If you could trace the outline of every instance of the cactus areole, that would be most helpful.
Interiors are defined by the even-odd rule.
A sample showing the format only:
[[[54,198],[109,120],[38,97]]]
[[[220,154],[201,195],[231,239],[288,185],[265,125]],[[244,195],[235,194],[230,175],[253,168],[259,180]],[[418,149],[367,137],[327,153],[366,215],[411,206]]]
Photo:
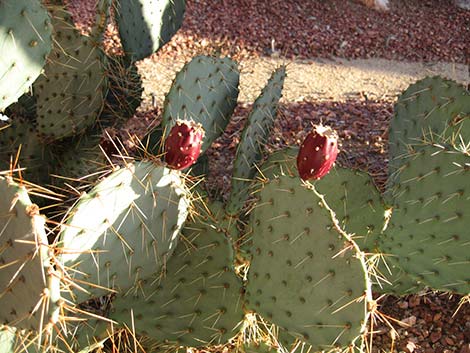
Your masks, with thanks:
[[[188,121],[178,120],[171,130],[165,142],[165,160],[169,168],[180,170],[187,168],[195,163],[201,151],[203,137],[205,133],[202,125],[193,121]]]
[[[330,128],[322,125],[315,125],[312,130],[307,136],[300,147],[297,159],[297,166],[300,177],[304,180],[316,180],[321,178],[327,174],[334,165],[338,152],[338,136],[336,132]]]

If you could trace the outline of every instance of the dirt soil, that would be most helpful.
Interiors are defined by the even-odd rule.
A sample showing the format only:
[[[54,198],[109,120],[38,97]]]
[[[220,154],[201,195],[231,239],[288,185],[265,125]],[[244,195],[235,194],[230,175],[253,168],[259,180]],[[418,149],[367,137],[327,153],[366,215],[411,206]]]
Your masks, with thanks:
[[[160,52],[139,63],[139,69],[144,79],[144,100],[139,112],[121,133],[123,137],[129,132],[141,135],[159,119],[163,100],[177,71],[192,57],[199,54],[230,55],[238,61],[241,74],[239,104],[225,134],[217,140],[209,151],[211,173],[209,179],[209,187],[227,196],[230,185],[231,166],[242,127],[253,102],[272,71],[281,64],[287,64],[287,78],[276,124],[268,146],[269,152],[300,143],[313,123],[323,122],[338,130],[342,145],[339,160],[340,165],[369,171],[380,189],[384,185],[388,160],[388,128],[397,95],[411,83],[426,76],[442,75],[469,86],[470,40],[470,12],[458,8],[449,0],[391,0],[391,12],[378,13],[352,0],[299,1],[289,0],[188,0],[186,16],[181,30]],[[374,352],[441,353],[470,353],[470,304],[459,306],[460,296],[428,292],[400,298],[389,296],[380,300],[381,311],[388,316],[395,331],[383,321],[375,325]],[[92,19],[93,0],[69,0],[71,8],[84,29]],[[119,39],[112,23],[108,29],[107,52],[119,52]]]

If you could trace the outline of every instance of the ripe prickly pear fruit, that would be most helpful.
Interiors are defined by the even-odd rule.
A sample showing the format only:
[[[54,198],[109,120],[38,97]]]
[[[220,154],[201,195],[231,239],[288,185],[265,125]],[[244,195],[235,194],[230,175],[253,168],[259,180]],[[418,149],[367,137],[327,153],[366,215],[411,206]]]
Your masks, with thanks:
[[[319,179],[326,175],[334,165],[338,152],[338,136],[336,132],[329,127],[324,126],[320,124],[314,126],[312,131],[307,136],[301,146],[297,158],[297,166],[300,177],[306,181]]]
[[[188,120],[178,120],[171,130],[165,142],[165,160],[169,168],[180,170],[187,168],[195,163],[201,151],[202,141],[205,133],[201,124]]]

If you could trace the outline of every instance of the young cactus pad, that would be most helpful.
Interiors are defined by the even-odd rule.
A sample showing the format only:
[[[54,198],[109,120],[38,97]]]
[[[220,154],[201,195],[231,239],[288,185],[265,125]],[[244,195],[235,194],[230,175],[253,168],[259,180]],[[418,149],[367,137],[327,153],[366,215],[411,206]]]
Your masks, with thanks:
[[[141,60],[151,55],[171,39],[180,27],[183,21],[185,6],[185,0],[118,0],[116,6],[116,18],[124,51],[131,62]]]
[[[0,261],[2,265],[0,273],[0,324],[9,324],[21,329],[33,330],[38,331],[49,323],[57,321],[56,301],[60,295],[57,279],[52,273],[48,242],[44,226],[45,220],[39,213],[38,207],[30,201],[26,189],[13,182],[9,178],[0,176],[0,237]]]
[[[428,77],[412,85],[399,97],[395,107],[395,115],[390,124],[389,141],[389,183],[388,187],[391,192],[398,182],[400,171],[406,161],[406,156],[410,150],[422,144],[423,140],[430,141],[444,142],[455,146],[459,145],[462,141],[467,143],[470,139],[470,93],[461,85],[455,82],[438,77]]]
[[[187,216],[189,203],[184,183],[178,173],[150,162],[134,162],[115,172],[95,186],[89,193],[82,196],[71,210],[60,236],[62,251],[62,260],[72,280],[95,296],[110,293],[108,288],[125,291],[138,284],[141,279],[160,273],[176,246],[180,230]],[[75,290],[77,303],[86,300],[90,297],[83,291]]]
[[[36,0],[17,0],[13,1],[0,1],[0,22],[2,30],[0,36],[0,50],[1,54],[0,67],[0,112],[13,103],[26,92],[40,74],[52,47],[52,28],[47,10]]]
[[[216,230],[217,220],[210,219],[200,220],[186,225],[183,231],[185,241],[179,242],[176,250],[167,263],[166,272],[159,278],[149,278],[139,281],[139,287],[125,296],[118,296],[113,303],[114,311],[110,314],[110,318],[134,328],[137,334],[148,336],[173,346],[201,346],[224,343],[237,333],[236,328],[244,316],[242,308],[242,283],[233,271],[233,252],[231,244],[222,232]],[[221,204],[213,204],[210,210],[221,209]]]
[[[149,134],[151,152],[158,155],[163,132],[167,136],[177,120],[191,120],[202,125],[205,133],[201,153],[208,149],[213,141],[221,135],[225,129],[235,108],[239,91],[239,73],[236,63],[228,58],[217,58],[205,56],[197,56],[184,66],[176,76],[170,90],[165,99],[162,124]]]
[[[392,256],[387,257],[391,263],[395,263],[412,277],[437,290],[451,291],[467,295],[470,291],[469,255],[470,251],[470,233],[468,232],[470,203],[470,157],[452,149],[428,145],[409,155],[400,174],[400,179],[393,195],[394,207],[391,220],[385,235],[380,237],[379,245],[382,251]]]
[[[70,14],[58,6],[51,6],[50,10],[53,18],[55,45],[50,60],[46,66],[44,74],[34,83],[34,92],[37,98],[37,115],[38,131],[48,139],[55,140],[81,133],[95,122],[103,107],[103,101],[106,94],[107,86],[103,63],[104,55],[99,47],[95,44],[91,38],[80,34],[78,30],[73,27]]]
[[[351,246],[353,242],[342,236],[333,226],[333,219],[318,196],[312,191],[303,186],[298,178],[283,176],[264,185],[259,195],[259,201],[250,218],[253,228],[252,258],[248,276],[246,295],[247,308],[256,312],[298,337],[312,344],[314,350],[328,350],[337,347],[360,345],[360,337],[365,328],[367,302],[366,298],[370,297],[370,283],[368,279],[364,257]]]
[[[227,212],[233,215],[238,213],[243,207],[244,203],[249,195],[251,180],[256,175],[257,169],[257,165],[262,161],[262,153],[271,133],[277,113],[278,105],[280,99],[282,95],[283,84],[286,76],[286,67],[282,66],[274,72],[263,89],[261,94],[255,101],[247,122],[242,134],[234,163],[232,181],[232,189],[227,207]]]

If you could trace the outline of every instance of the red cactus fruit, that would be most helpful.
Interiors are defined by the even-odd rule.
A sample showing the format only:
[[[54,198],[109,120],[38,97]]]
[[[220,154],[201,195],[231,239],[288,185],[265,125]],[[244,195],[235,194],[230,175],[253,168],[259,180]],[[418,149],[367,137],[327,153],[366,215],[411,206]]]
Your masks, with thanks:
[[[338,136],[336,132],[330,128],[322,125],[315,125],[312,130],[307,136],[301,146],[297,158],[297,166],[300,177],[306,181],[319,179],[326,175],[334,165],[338,152]]]
[[[202,125],[193,121],[178,120],[171,130],[165,142],[165,160],[169,168],[180,170],[187,168],[196,162],[201,150],[202,142],[205,133]]]

